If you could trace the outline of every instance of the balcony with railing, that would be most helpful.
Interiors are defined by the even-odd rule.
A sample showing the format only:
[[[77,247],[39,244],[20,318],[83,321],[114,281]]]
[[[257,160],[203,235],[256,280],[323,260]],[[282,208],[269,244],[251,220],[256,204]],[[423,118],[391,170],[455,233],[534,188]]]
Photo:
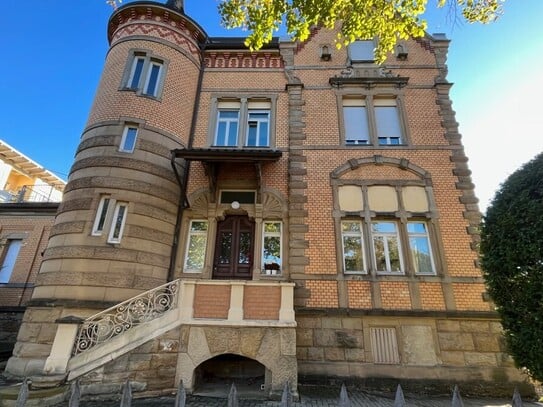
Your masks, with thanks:
[[[63,184],[53,185],[43,184],[41,185],[24,185],[15,190],[7,190],[9,189],[0,190],[0,203],[27,203],[50,202],[61,202],[64,186]]]

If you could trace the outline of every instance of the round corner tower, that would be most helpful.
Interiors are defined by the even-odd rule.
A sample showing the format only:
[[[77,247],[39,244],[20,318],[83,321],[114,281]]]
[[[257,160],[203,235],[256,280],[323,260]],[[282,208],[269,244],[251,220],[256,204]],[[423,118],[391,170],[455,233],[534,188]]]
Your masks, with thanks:
[[[165,5],[155,2],[137,2],[125,5],[114,12],[108,23],[109,49],[95,99],[72,166],[68,184],[51,233],[31,302],[26,312],[13,357],[9,360],[6,372],[17,377],[41,373],[55,336],[57,319],[69,315],[83,318],[109,306],[167,282],[170,272],[170,261],[180,198],[180,174],[172,169],[171,151],[188,145],[202,61],[201,46],[206,37],[205,32],[183,13],[182,2],[169,0]]]

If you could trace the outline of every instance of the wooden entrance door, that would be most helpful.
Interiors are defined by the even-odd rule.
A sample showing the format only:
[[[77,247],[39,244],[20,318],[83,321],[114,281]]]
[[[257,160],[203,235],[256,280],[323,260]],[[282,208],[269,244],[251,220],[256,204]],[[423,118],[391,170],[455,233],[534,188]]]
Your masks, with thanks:
[[[247,216],[228,216],[225,220],[218,223],[214,260],[213,275],[213,279],[251,279],[252,275],[254,240],[254,222],[251,222]]]

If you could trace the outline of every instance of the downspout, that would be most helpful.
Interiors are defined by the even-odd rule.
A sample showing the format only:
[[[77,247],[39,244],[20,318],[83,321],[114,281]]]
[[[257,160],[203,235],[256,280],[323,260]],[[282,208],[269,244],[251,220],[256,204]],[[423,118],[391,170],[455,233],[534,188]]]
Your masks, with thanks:
[[[176,162],[175,150],[171,151],[171,165],[180,187],[180,194],[176,222],[174,230],[173,242],[171,251],[167,282],[173,281],[175,276],[175,265],[177,260],[177,256],[179,243],[179,237],[184,210],[189,206],[186,204],[187,196],[187,187],[190,169],[190,161],[185,161],[182,179],[177,167]],[[204,67],[204,63],[203,52],[205,48],[205,43],[200,43],[200,68],[197,85],[192,117],[191,121],[189,137],[187,148],[192,148],[194,139],[194,135],[199,108],[199,104],[203,79]]]

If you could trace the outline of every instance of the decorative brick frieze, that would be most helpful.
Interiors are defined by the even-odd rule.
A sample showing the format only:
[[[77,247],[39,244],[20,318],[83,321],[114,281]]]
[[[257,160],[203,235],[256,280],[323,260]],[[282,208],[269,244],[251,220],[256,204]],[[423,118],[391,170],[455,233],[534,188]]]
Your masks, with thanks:
[[[279,69],[284,67],[283,58],[277,53],[266,52],[262,51],[257,53],[248,51],[246,52],[242,52],[232,53],[224,51],[220,52],[206,52],[204,59],[204,65],[208,68],[220,68],[225,69],[229,68],[236,69],[272,69],[274,68]]]

